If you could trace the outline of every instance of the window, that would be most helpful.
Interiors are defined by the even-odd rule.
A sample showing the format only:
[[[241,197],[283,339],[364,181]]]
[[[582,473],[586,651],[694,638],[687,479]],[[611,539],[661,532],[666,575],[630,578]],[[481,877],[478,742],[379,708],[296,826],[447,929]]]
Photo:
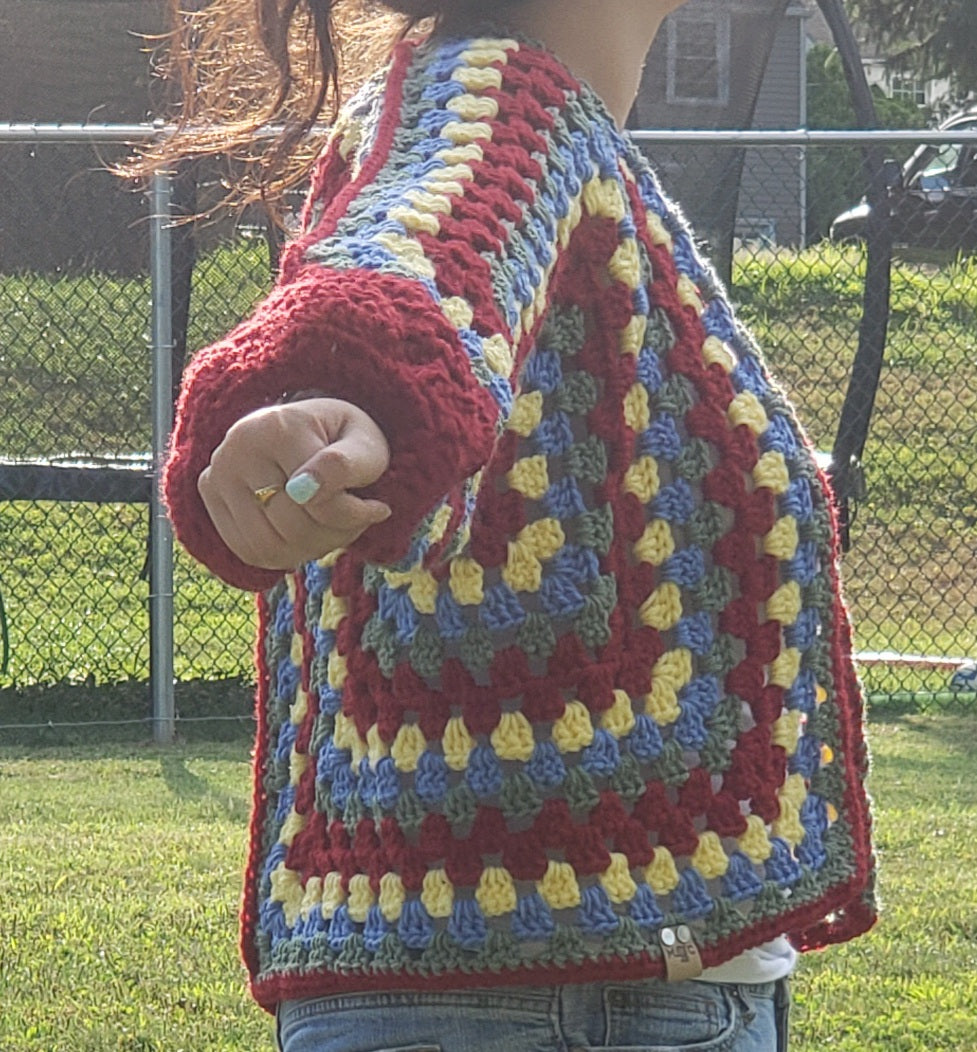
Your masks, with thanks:
[[[947,190],[951,187],[952,174],[959,164],[961,151],[961,147],[957,145],[944,145],[938,148],[933,146],[931,157],[914,182],[913,187],[924,191]]]
[[[730,46],[730,21],[728,12],[696,9],[695,17],[675,15],[667,21],[667,103],[726,105],[729,100]]]
[[[891,95],[893,98],[908,102],[921,107],[926,105],[926,98],[925,83],[918,78],[895,75],[890,76]]]

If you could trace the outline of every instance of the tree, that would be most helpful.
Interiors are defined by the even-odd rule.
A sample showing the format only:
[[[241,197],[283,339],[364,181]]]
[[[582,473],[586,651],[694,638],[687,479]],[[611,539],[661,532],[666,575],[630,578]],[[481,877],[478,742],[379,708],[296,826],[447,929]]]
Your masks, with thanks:
[[[977,90],[977,0],[852,0],[852,9],[857,18],[892,48],[891,60],[895,66],[916,72],[925,77],[951,77],[961,98]]]
[[[866,193],[862,158],[858,147],[833,147],[811,148],[808,153],[807,231],[811,240],[827,234],[831,219]],[[829,45],[817,44],[809,51],[807,59],[808,126],[813,129],[853,129],[859,126],[837,50]],[[877,87],[872,90],[879,126],[883,128],[923,128],[926,123],[926,114],[913,104],[888,97]],[[901,161],[912,152],[913,146],[901,148],[888,146],[887,155]]]

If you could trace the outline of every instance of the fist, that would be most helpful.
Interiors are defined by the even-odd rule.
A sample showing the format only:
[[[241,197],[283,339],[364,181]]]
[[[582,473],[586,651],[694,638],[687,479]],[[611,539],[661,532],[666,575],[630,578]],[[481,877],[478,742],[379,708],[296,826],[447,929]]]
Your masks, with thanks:
[[[382,502],[361,497],[354,492],[379,480],[389,465],[389,449],[383,433],[371,417],[356,406],[340,400],[318,397],[260,409],[242,418],[230,428],[197,481],[198,490],[209,515],[222,540],[239,559],[253,567],[286,571],[350,545],[366,530],[389,517],[392,510]]]

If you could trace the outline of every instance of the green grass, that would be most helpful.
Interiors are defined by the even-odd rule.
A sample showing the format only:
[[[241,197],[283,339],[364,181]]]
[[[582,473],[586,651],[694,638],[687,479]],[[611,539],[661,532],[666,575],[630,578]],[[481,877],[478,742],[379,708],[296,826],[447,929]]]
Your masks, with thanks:
[[[11,657],[8,680],[19,685],[35,683],[106,683],[147,678],[149,657],[149,586],[142,573],[147,556],[148,519],[146,506],[14,502],[0,504],[0,536],[5,537],[0,577],[8,623]],[[254,596],[227,588],[178,549],[175,564],[175,671],[178,679],[216,678],[251,674]]]
[[[845,556],[845,573],[859,649],[977,656],[974,555],[977,539],[977,259],[940,267],[898,262],[893,271],[892,319],[885,366],[865,458],[869,497],[857,510],[853,550]],[[87,275],[52,281],[28,274],[4,278],[0,292],[0,378],[13,411],[0,414],[0,447],[6,455],[36,456],[79,449],[96,455],[146,450],[149,444],[148,284]],[[139,577],[145,558],[146,519],[144,507],[0,503],[1,579],[13,655],[2,684],[143,680],[148,675],[147,586]],[[734,298],[819,449],[831,449],[857,339],[865,261],[861,249],[823,243],[801,253],[785,250],[739,253],[734,270]],[[251,660],[251,600],[223,587],[180,555],[177,562],[177,676],[182,679],[247,676]],[[214,250],[197,267],[189,346],[200,347],[242,318],[269,281],[264,244],[252,240]],[[863,671],[871,692],[944,688],[946,672],[877,665]]]
[[[250,789],[247,740],[241,734],[227,742],[198,741],[164,749],[137,743],[92,741],[61,749],[0,749],[0,1047],[6,1052],[181,1052],[255,1052],[273,1047],[269,1019],[248,1000],[236,947],[236,923]],[[977,1001],[977,874],[972,847],[977,836],[977,746],[971,718],[907,716],[874,721],[870,727],[883,916],[875,930],[859,941],[804,958],[795,981],[794,1052],[973,1052],[977,1047],[974,1005]]]
[[[150,286],[148,277],[119,278],[96,273],[56,278],[27,273],[2,276],[0,283],[0,378],[9,410],[0,415],[0,447],[4,456],[35,457],[80,450],[92,455],[147,451],[150,447],[150,390],[152,367],[150,333]],[[244,317],[270,282],[266,248],[261,240],[248,239],[214,249],[199,262],[194,274],[194,306],[188,332],[188,347],[198,348],[223,334]]]
[[[897,262],[892,271],[892,310],[886,356],[864,459],[869,498],[857,508],[852,549],[843,560],[858,649],[977,657],[977,611],[973,557],[977,542],[977,260],[970,258],[942,268]],[[857,342],[865,259],[860,248],[820,244],[801,253],[781,251],[739,256],[734,274],[734,293],[744,321],[753,329],[777,377],[794,402],[817,448],[831,450]],[[865,684],[872,692],[944,688],[948,674],[896,666],[864,667]]]
[[[267,1020],[248,1003],[237,960],[234,933],[248,809],[248,754],[244,745],[201,745],[168,751],[97,744],[62,756],[38,754],[29,759],[7,758],[2,764],[2,885],[0,971],[4,978],[4,1009],[0,1015],[0,1047],[9,1050],[139,1050],[271,1049]]]
[[[969,1052],[977,1048],[974,1006],[977,1002],[977,876],[973,864],[977,824],[977,786],[972,775],[977,756],[972,719],[910,716],[870,725],[874,757],[872,784],[876,809],[876,836],[881,869],[882,921],[866,938],[805,960],[796,987],[800,1049],[877,1050],[912,1052],[930,1049]]]
[[[42,457],[79,450],[98,457],[150,450],[150,404],[149,286],[147,278],[123,279],[94,274],[50,280],[35,274],[4,276],[0,288],[0,378],[10,410],[0,414],[0,449],[6,457]],[[148,677],[148,585],[141,575],[146,559],[148,521],[145,506],[4,502],[0,504],[0,537],[4,538],[0,582],[8,623],[11,657],[4,683],[109,683]],[[226,588],[178,551],[176,566],[176,674],[179,679],[249,675],[254,599]],[[194,303],[187,344],[196,349],[223,334],[245,315],[270,282],[265,242],[252,239],[215,249],[200,261],[194,274]]]

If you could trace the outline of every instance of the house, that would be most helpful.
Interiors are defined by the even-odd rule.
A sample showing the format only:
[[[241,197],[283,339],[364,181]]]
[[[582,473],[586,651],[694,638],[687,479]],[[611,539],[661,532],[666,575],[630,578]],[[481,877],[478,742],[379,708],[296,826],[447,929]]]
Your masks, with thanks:
[[[890,60],[885,54],[883,45],[867,26],[856,22],[854,27],[868,84],[879,88],[892,98],[901,98],[936,113],[947,111],[952,102],[953,93],[951,81],[945,78],[927,79],[893,68]],[[813,9],[807,22],[807,33],[811,43],[833,43],[830,30],[816,5],[812,5]]]
[[[764,147],[747,150],[741,184],[737,232],[743,239],[800,247],[806,243],[806,169],[804,148],[796,147]],[[809,45],[807,27],[812,5],[792,0],[777,30],[756,104],[752,128],[768,130],[795,130],[807,126],[806,58]]]
[[[805,124],[807,24],[812,0],[691,0],[668,18],[650,53],[636,103],[629,121],[630,127],[656,129],[797,129]],[[804,153],[796,148],[743,149],[724,145],[678,146],[652,143],[646,150],[669,192],[684,206],[698,232],[707,240],[721,274],[728,277],[733,236],[780,244],[801,244],[804,240]]]
[[[815,0],[690,0],[668,18],[651,51],[629,126],[652,129],[736,129],[791,130],[807,127],[806,58],[811,45],[834,40]],[[794,147],[669,146],[655,143],[646,150],[668,190],[681,203],[709,244],[721,272],[728,276],[728,242],[734,237],[766,244],[801,246],[808,242],[805,226],[807,179],[804,148]],[[921,105],[938,107],[948,99],[948,81],[922,81],[893,70],[866,28],[856,26],[869,83],[879,85],[887,94],[909,98]]]

